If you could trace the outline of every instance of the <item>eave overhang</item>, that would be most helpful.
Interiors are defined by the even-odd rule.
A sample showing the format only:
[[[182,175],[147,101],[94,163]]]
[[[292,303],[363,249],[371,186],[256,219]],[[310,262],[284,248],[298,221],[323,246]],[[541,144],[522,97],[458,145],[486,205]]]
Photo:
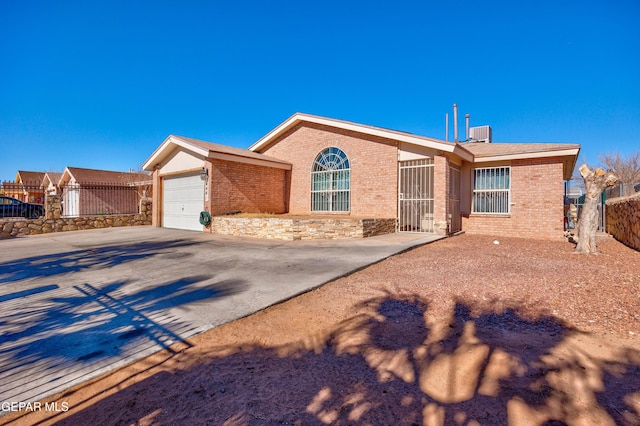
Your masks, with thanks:
[[[176,148],[182,148],[194,155],[202,159],[216,159],[262,166],[282,169],[287,170],[291,170],[291,164],[286,162],[246,150],[216,144],[173,135],[170,135],[154,152],[143,165],[143,170],[152,171],[159,166],[169,157],[175,152]]]

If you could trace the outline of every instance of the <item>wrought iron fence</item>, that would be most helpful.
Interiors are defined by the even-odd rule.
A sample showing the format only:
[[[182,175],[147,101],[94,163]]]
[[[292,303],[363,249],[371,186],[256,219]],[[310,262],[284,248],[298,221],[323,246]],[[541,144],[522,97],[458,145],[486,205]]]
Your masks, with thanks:
[[[35,219],[39,217],[44,216],[45,212],[44,204],[45,192],[42,186],[39,182],[20,183],[12,182],[2,182],[0,189],[0,218],[24,218]]]
[[[619,184],[612,188],[608,188],[605,190],[606,198],[607,199],[622,197],[632,195],[640,191],[640,182],[635,184]]]
[[[135,183],[127,184],[94,182],[62,186],[61,190],[62,202],[61,208],[62,216],[67,217],[72,217],[94,215],[108,215],[131,214],[139,213],[140,200],[151,195],[151,183]]]
[[[45,188],[40,184],[27,184],[11,182],[3,182],[0,188],[0,218],[14,217],[35,218],[45,215],[45,200],[47,195],[60,195],[60,210],[63,217],[73,217],[95,215],[106,215],[135,214],[140,213],[140,200],[151,196],[152,186],[151,182],[139,182],[129,183],[117,182],[111,183],[95,182],[67,185],[60,188]]]

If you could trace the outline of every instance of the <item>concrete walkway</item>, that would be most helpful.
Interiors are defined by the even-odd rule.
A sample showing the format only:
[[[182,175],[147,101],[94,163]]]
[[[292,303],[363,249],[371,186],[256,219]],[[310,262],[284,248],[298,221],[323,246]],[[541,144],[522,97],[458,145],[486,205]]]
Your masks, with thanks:
[[[0,402],[34,402],[151,354],[176,342],[255,312],[405,250],[437,240],[439,236],[419,234],[394,234],[358,240],[285,242],[220,236],[204,233],[145,227],[131,227],[50,234],[0,241]]]

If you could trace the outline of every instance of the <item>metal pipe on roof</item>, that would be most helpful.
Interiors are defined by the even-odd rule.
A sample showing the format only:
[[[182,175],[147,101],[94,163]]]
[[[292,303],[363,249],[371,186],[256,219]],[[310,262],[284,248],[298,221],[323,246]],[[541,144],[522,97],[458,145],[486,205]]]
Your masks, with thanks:
[[[453,104],[453,108],[454,134],[454,142],[458,143],[458,121],[457,108],[457,104]]]
[[[470,121],[470,114],[465,114],[466,126],[466,133],[465,140],[469,141],[469,137],[470,127],[469,128]]]

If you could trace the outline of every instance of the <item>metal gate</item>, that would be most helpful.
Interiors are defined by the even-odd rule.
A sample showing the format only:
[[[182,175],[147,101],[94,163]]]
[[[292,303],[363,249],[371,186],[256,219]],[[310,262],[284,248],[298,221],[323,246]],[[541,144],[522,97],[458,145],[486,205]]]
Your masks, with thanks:
[[[62,215],[66,217],[75,217],[79,216],[80,190],[80,185],[69,185],[64,187],[63,198]]]
[[[398,198],[398,232],[411,232],[434,233],[434,166],[432,158],[419,160],[403,161],[399,163]]]
[[[457,167],[449,166],[449,189],[447,197],[448,199],[448,209],[449,233],[453,233],[461,231],[462,227],[460,209],[460,185],[461,171]]]

